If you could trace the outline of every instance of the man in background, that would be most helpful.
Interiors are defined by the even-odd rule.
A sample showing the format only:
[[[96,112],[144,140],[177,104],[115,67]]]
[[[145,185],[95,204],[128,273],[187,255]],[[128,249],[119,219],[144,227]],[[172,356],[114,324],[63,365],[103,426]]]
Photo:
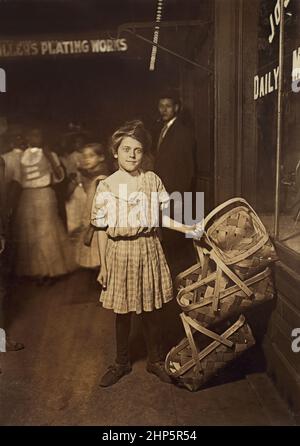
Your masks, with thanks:
[[[184,192],[191,192],[193,181],[195,174],[195,151],[196,145],[193,133],[189,127],[185,126],[180,117],[180,113],[181,103],[175,91],[168,91],[160,94],[158,105],[161,126],[156,139],[155,150],[154,172],[161,178],[168,193],[179,192],[183,198]],[[183,235],[167,229],[163,231],[163,245],[171,271],[173,278],[180,272],[190,266],[195,261],[195,257],[191,240],[187,240]],[[176,219],[176,202],[173,209],[171,207],[171,217]],[[191,222],[184,222],[188,224]]]
[[[181,193],[191,191],[192,182],[194,175],[194,169],[195,139],[191,129],[184,125],[179,115],[181,104],[177,95],[173,92],[166,92],[160,95],[158,106],[158,110],[160,115],[161,127],[156,144],[156,148],[154,169],[158,176],[162,179],[167,190],[170,193],[177,191]]]

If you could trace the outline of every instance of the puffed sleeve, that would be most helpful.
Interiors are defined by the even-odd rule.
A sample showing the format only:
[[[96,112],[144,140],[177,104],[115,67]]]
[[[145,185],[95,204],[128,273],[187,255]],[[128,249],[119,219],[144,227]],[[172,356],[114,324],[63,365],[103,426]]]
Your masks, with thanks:
[[[164,185],[161,179],[155,174],[154,173],[155,176],[156,190],[158,194],[158,198],[160,205],[160,209],[163,210],[168,208],[170,204],[170,197],[167,191],[166,190]]]
[[[108,219],[107,200],[106,198],[107,190],[101,180],[97,187],[96,192],[94,196],[91,213],[91,224],[96,227],[100,229],[106,229],[108,226]]]

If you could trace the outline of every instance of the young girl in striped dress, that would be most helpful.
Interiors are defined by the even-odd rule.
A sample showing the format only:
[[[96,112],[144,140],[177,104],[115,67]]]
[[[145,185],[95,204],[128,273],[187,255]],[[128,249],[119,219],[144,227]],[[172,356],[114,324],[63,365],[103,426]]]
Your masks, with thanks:
[[[171,382],[170,377],[165,373],[162,346],[162,331],[160,310],[164,304],[171,300],[173,296],[171,276],[157,232],[159,212],[154,212],[153,199],[155,195],[159,209],[167,209],[169,202],[169,197],[159,177],[151,171],[143,172],[141,166],[144,154],[149,150],[150,138],[141,121],[131,121],[120,128],[112,135],[111,148],[113,155],[118,162],[119,169],[99,184],[93,202],[91,221],[93,226],[99,228],[98,235],[101,263],[101,269],[98,279],[102,286],[100,300],[105,308],[113,310],[116,314],[116,360],[102,377],[100,385],[104,387],[113,385],[123,376],[131,371],[129,352],[129,338],[132,313],[140,314],[148,352],[147,371],[156,375],[164,382]],[[195,227],[187,226],[173,221],[165,214],[162,218],[163,225],[186,234],[194,234]]]

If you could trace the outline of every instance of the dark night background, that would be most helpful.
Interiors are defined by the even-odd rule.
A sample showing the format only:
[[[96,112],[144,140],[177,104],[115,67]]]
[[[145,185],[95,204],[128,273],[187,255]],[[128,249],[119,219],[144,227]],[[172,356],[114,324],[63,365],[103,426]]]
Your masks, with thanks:
[[[190,69],[185,63],[159,50],[155,72],[149,72],[151,45],[127,33],[122,33],[128,43],[128,51],[123,53],[114,53],[91,55],[63,55],[47,57],[26,57],[1,61],[1,66],[7,71],[7,93],[1,97],[0,112],[8,118],[9,122],[20,122],[44,126],[54,145],[69,122],[74,121],[82,123],[101,139],[106,139],[113,129],[123,121],[132,118],[142,118],[150,128],[157,117],[157,95],[167,87],[178,89],[182,69]],[[58,38],[70,39],[85,38],[90,33],[117,37],[118,26],[128,22],[151,22],[155,20],[157,0],[117,0],[53,1],[14,1],[0,2],[0,26],[2,39],[31,39],[35,37],[48,40]],[[164,21],[208,19],[211,12],[212,3],[207,1],[201,2],[193,0],[172,0],[164,3],[163,16]],[[161,30],[159,43],[187,57],[193,58],[195,49],[201,40],[201,31],[185,27]],[[139,33],[152,40],[153,30],[141,29]]]

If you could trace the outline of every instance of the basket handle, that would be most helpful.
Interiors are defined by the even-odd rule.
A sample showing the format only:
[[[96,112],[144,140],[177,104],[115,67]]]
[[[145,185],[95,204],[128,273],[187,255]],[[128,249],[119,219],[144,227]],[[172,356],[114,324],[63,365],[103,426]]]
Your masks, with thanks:
[[[244,199],[240,197],[236,197],[231,199],[230,199],[223,203],[218,206],[208,214],[204,221],[204,228],[211,218],[217,214],[219,212],[231,204],[236,203],[241,203],[246,204],[259,220],[261,220],[260,219],[255,211],[249,203]]]

